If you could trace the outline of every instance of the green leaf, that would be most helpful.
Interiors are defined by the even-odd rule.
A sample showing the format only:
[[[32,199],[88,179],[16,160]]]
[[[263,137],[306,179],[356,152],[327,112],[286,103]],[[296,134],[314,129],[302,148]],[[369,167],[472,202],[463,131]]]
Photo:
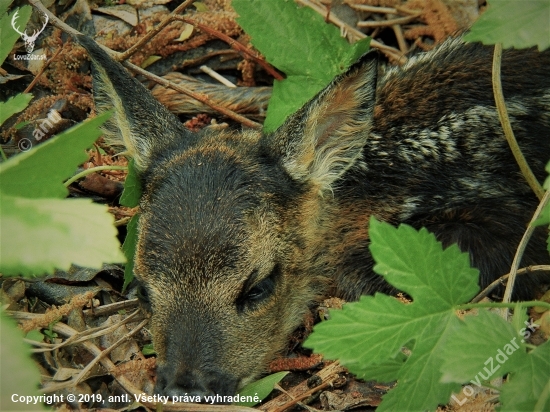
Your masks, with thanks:
[[[142,192],[141,187],[141,183],[138,177],[137,172],[135,168],[135,164],[134,159],[131,159],[128,164],[128,173],[124,185],[124,189],[120,198],[120,204],[124,206],[130,207],[134,207],[138,206],[141,196]]]
[[[122,250],[126,258],[127,262],[125,266],[123,292],[126,288],[134,278],[133,272],[134,264],[134,259],[137,242],[137,238],[139,214],[135,214],[130,220],[127,225],[127,232],[124,243],[122,246]]]
[[[549,190],[550,190],[550,176],[548,176],[545,181],[543,185],[544,189]],[[550,160],[545,167],[546,172],[550,175]]]
[[[537,46],[540,51],[547,49],[550,45],[550,0],[527,1],[509,0],[489,0],[487,9],[474,24],[469,33],[463,38],[467,41],[473,42],[480,41],[484,44],[502,43],[504,48],[525,48]]]
[[[332,80],[336,75],[341,73],[369,48],[370,40],[364,39],[351,46],[340,34],[340,30],[333,25],[325,23],[324,18],[308,7],[298,7],[293,1],[279,0],[270,1],[260,0],[233,0],[232,5],[239,15],[238,21],[241,26],[251,37],[252,44],[263,54],[270,63],[285,73],[287,77],[282,83],[291,82],[285,89],[285,97],[277,97],[277,85],[274,90],[272,99],[270,103],[264,128],[266,132],[272,131],[281,124],[284,119],[312,97]],[[276,116],[272,120],[269,116]]]
[[[4,0],[4,1],[0,3],[0,17],[2,17],[7,11],[13,1],[14,0]]]
[[[532,225],[535,226],[547,225],[550,224],[550,203],[549,201],[541,212],[540,217],[533,222]],[[550,176],[546,178],[546,179],[542,187],[546,190],[550,190]],[[550,162],[548,162],[545,168],[546,172],[550,174]],[[550,251],[550,238],[548,239],[549,247],[549,253]]]
[[[0,64],[2,64],[6,58],[16,42],[21,37],[13,28],[11,23],[13,15],[19,10],[18,17],[16,20],[19,28],[24,28],[30,19],[32,12],[32,7],[27,5],[17,9],[13,10],[12,13],[6,14],[0,13]],[[3,9],[6,6],[2,6]]]
[[[522,338],[511,324],[498,315],[484,310],[479,310],[478,316],[467,315],[461,325],[448,335],[449,340],[443,351],[443,362],[440,369],[443,374],[441,381],[462,383],[468,381],[477,386],[501,376],[517,368],[525,361],[526,349]]]
[[[506,383],[502,385],[500,392],[500,398],[502,405],[500,411],[504,412],[521,411],[546,411],[550,410],[550,341],[547,341],[528,354],[524,356],[523,362],[509,377]]]
[[[2,183],[2,194],[32,198],[62,198],[67,196],[68,192],[67,188],[63,185],[63,181],[71,176],[79,164],[88,159],[85,151],[101,134],[98,127],[110,117],[110,111],[90,120],[86,121],[77,125],[31,150],[13,157],[0,165],[0,179]]]
[[[362,379],[397,378],[399,384],[384,397],[377,411],[394,410],[416,410],[435,409],[438,404],[446,404],[452,392],[460,389],[459,383],[441,383],[439,368],[442,361],[442,351],[451,332],[459,325],[454,309],[455,305],[468,301],[479,289],[477,284],[478,270],[470,268],[468,255],[460,252],[455,245],[444,250],[433,234],[424,229],[417,231],[405,224],[395,228],[386,223],[381,223],[372,218],[370,224],[371,251],[376,263],[374,270],[385,277],[388,282],[407,293],[413,298],[413,303],[406,304],[384,294],[361,297],[359,302],[347,304],[339,311],[331,311],[331,320],[318,324],[304,345],[324,354],[328,358],[337,359],[353,373]],[[414,340],[414,346],[408,359],[402,363],[401,349]]]
[[[399,376],[399,373],[402,368],[404,363],[407,359],[407,357],[403,352],[399,352],[395,358],[378,364],[369,365],[369,373],[370,379],[376,380],[378,382],[391,382],[397,380]],[[349,366],[355,369],[359,369],[359,366]],[[348,363],[348,365],[352,365],[352,363]]]
[[[2,124],[9,118],[14,114],[19,112],[25,109],[28,105],[33,96],[32,94],[25,94],[21,93],[9,99],[5,102],[0,102],[0,125]]]
[[[239,396],[251,396],[253,397],[257,396],[258,402],[235,402],[234,405],[244,406],[248,406],[250,407],[255,405],[268,396],[274,388],[274,385],[283,379],[289,372],[279,372],[274,374],[267,376],[259,380],[248,385],[239,392]]]
[[[0,316],[0,332],[1,336],[0,355],[0,362],[1,366],[0,371],[0,410],[5,411],[40,411],[44,410],[41,403],[12,402],[12,395],[16,394],[19,396],[37,396],[43,394],[38,391],[40,383],[40,374],[36,366],[30,356],[31,354],[29,345],[23,341],[23,332],[14,324],[13,320],[8,318],[2,313]]]
[[[297,75],[289,77],[283,81],[274,81],[272,97],[270,99],[264,124],[264,130],[268,131],[272,131],[281,125],[288,116],[296,111],[300,108],[313,96],[327,84],[322,81],[304,76]],[[295,93],[298,89],[300,93]]]
[[[406,292],[416,300],[421,299],[425,304],[429,304],[431,310],[440,309],[451,309],[454,305],[468,301],[479,289],[477,283],[479,271],[471,267],[469,255],[461,252],[455,244],[444,250],[433,234],[423,228],[418,231],[407,225],[400,225],[396,230],[387,223],[377,221],[371,217],[369,234],[372,242],[370,249],[376,263],[374,271],[384,276],[387,281],[400,290]]]
[[[41,333],[40,330],[36,329],[29,331],[25,337],[27,338],[25,339],[33,340],[38,342],[42,342],[44,339],[44,334]]]
[[[103,263],[111,263],[124,262],[125,258],[120,249],[113,216],[107,212],[107,206],[93,204],[89,199],[31,199],[6,195],[0,191],[1,212],[0,229],[0,243],[2,247],[2,258],[0,262],[0,271],[7,275],[53,273],[54,269],[68,270],[72,264],[93,268],[100,268]]]
[[[146,356],[151,355],[156,355],[157,353],[154,349],[152,342],[151,344],[145,344],[142,349],[143,356],[144,355]]]

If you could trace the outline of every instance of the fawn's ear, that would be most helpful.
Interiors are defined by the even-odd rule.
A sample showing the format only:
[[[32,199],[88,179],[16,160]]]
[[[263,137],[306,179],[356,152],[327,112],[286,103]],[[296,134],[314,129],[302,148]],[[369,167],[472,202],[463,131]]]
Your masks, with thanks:
[[[335,78],[330,84],[299,110],[287,119],[283,125],[268,138],[273,140],[268,144],[281,156],[283,166],[292,177],[299,181],[311,180],[322,191],[328,189],[338,179],[361,157],[363,147],[371,129],[374,109],[377,75],[377,53],[367,53],[345,73]]]
[[[128,74],[121,64],[115,61],[99,46],[91,39],[85,36],[79,35],[76,39],[88,52],[93,64],[92,76],[93,80],[94,99],[98,112],[113,109],[114,114],[104,127],[105,136],[110,143],[119,144],[123,143],[130,154],[134,157],[136,165],[139,171],[144,171],[149,165],[152,156],[178,138],[183,139],[190,136],[191,132],[184,127],[176,116],[171,113],[153,97],[149,91],[135,79]]]

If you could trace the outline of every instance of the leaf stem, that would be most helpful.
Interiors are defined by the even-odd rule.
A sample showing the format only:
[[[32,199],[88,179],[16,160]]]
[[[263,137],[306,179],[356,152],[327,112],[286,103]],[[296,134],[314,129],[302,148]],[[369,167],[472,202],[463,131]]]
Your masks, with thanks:
[[[534,175],[520,149],[512,129],[508,115],[503,94],[500,72],[501,68],[502,44],[498,43],[494,47],[494,52],[492,72],[492,79],[495,102],[499,118],[507,141],[525,179],[540,201],[543,198],[544,190]]]
[[[515,309],[518,305],[522,307],[531,307],[538,306],[543,307],[550,310],[550,303],[534,300],[536,301],[513,302],[513,303],[496,302],[470,303],[458,305],[454,309],[461,310],[473,309],[482,308],[508,308]]]
[[[127,166],[98,166],[96,167],[90,168],[78,173],[64,183],[65,187],[67,187],[76,181],[88,175],[89,174],[99,171],[106,170],[128,170]]]
[[[536,228],[533,224],[539,217],[550,199],[550,189],[544,195],[539,204],[519,244],[510,269],[510,274],[503,298],[503,302],[510,302],[515,281],[520,262],[529,241],[533,233]]]
[[[480,301],[485,297],[493,290],[500,285],[506,285],[506,282],[510,275],[509,273],[502,276],[491,283],[486,288],[470,301],[470,303],[476,303]],[[517,275],[529,274],[533,272],[544,271],[550,272],[550,265],[533,265],[517,270]]]

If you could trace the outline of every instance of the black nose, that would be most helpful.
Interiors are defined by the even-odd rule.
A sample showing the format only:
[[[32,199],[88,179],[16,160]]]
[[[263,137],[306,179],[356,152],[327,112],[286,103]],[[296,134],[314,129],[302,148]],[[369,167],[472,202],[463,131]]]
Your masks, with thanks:
[[[170,399],[177,402],[185,402],[217,404],[230,403],[223,400],[223,396],[232,396],[236,390],[237,384],[237,380],[228,375],[216,371],[204,372],[184,371],[186,372],[174,372],[167,368],[159,368],[157,371],[157,382],[155,388],[155,393],[166,396],[170,396]]]

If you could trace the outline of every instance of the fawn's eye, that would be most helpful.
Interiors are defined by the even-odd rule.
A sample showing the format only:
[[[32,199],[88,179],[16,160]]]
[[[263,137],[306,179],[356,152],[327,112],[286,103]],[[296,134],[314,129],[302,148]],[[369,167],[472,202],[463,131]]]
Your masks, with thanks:
[[[270,295],[274,288],[274,280],[268,277],[255,286],[245,295],[245,299],[249,301],[255,302],[256,301],[260,301],[264,299]]]
[[[270,297],[275,290],[276,282],[280,270],[279,265],[275,265],[270,274],[258,283],[251,287],[249,287],[246,283],[240,296],[237,300],[237,305],[240,310],[251,308]],[[257,277],[257,273],[255,270],[249,278],[249,281]]]

